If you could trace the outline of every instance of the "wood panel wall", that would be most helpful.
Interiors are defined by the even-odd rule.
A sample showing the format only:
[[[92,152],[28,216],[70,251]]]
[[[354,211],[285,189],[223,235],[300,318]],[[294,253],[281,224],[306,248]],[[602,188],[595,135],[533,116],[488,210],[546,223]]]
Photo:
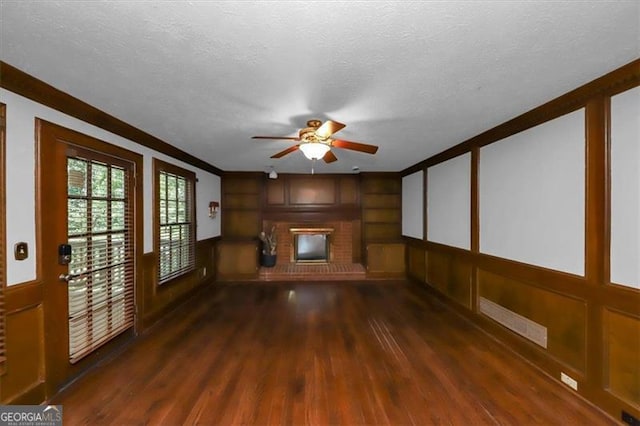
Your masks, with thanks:
[[[5,374],[0,377],[0,404],[31,404],[43,402],[45,398],[44,320],[43,301],[43,291],[41,282],[30,282],[19,285],[8,287],[6,293],[6,327],[7,349],[7,362]]]
[[[222,235],[224,239],[244,239],[255,240],[262,229],[262,216],[261,212],[262,208],[263,174],[235,172],[223,174],[221,179],[222,193],[221,207]]]
[[[402,232],[402,179],[400,173],[368,173],[362,175],[361,185],[362,215],[362,245],[366,254],[364,261],[369,273],[375,275],[390,275],[405,276],[405,246],[401,236]]]
[[[364,247],[370,243],[401,242],[402,225],[401,220],[402,196],[402,182],[399,173],[372,173],[363,175],[361,184],[363,237]]]
[[[138,304],[139,312],[139,323],[138,332],[146,329],[178,305],[193,295],[198,288],[204,285],[212,283],[216,279],[215,250],[219,237],[196,241],[196,258],[195,269],[191,272],[174,279],[163,285],[158,286],[157,261],[157,252],[146,253],[143,257],[143,281]]]
[[[45,383],[47,375],[46,367],[44,331],[44,301],[43,294],[45,282],[57,282],[57,277],[43,276],[42,257],[38,256],[37,275],[34,281],[16,284],[6,288],[5,296],[7,355],[5,372],[0,377],[0,404],[33,404],[42,402],[56,391]],[[196,271],[161,287],[157,287],[155,253],[146,254],[137,265],[142,270],[136,283],[136,332],[141,332],[171,309],[194,293],[199,286],[214,280],[215,276],[214,256],[215,238],[196,243]],[[94,109],[82,112],[81,108],[90,108],[84,103],[1,63],[3,76],[1,86],[78,118],[83,118],[85,113],[102,123],[107,130],[113,130],[112,126],[119,126],[118,122],[113,122],[109,116]],[[36,197],[36,240],[43,241],[48,228],[42,224],[41,198]],[[93,365],[106,357],[117,344],[104,346],[93,355],[87,365]],[[124,126],[122,135],[140,136],[133,128]],[[142,180],[137,183],[139,196],[135,204],[142,207]],[[136,240],[142,241],[142,225],[140,220]],[[179,157],[181,152],[168,149],[166,153],[170,152]],[[152,140],[147,140],[151,145],[139,141],[142,145],[153,146]],[[117,338],[119,344],[126,343],[126,339]],[[184,157],[179,159],[188,162],[190,158]],[[4,188],[2,194],[2,205],[4,206]],[[211,167],[207,164],[207,170],[218,170]],[[159,143],[160,150],[167,147]],[[66,101],[70,102],[68,111]]]
[[[34,281],[16,284],[6,288],[5,296],[7,355],[5,374],[0,376],[0,404],[33,404],[42,402],[48,397],[44,382],[45,378],[44,319],[43,310],[43,281],[40,265],[37,265],[37,276]],[[138,129],[5,63],[0,60],[0,87],[85,122],[96,126],[211,173],[220,174],[220,169]],[[196,250],[196,272],[157,289],[155,269],[155,253],[144,254],[141,267],[143,280],[137,283],[136,293],[137,313],[137,332],[143,330],[195,291],[198,287],[215,279],[214,253],[216,238],[197,242]],[[43,227],[39,222],[36,226],[37,240],[42,240]],[[104,346],[96,362],[109,350]],[[4,183],[0,201],[4,207]],[[202,273],[205,267],[208,274]]]
[[[554,100],[403,171],[403,176],[429,167],[467,152],[472,153],[471,204],[471,250],[464,250],[413,238],[405,238],[408,247],[407,262],[408,276],[431,287],[435,294],[449,301],[451,306],[499,339],[541,369],[559,380],[562,371],[578,381],[578,393],[620,420],[623,409],[640,419],[640,290],[611,284],[608,277],[609,253],[609,191],[608,182],[609,170],[608,147],[609,99],[613,96],[640,84],[640,59],[629,64]],[[586,243],[585,276],[581,277],[479,253],[478,185],[479,148],[562,115],[586,107]],[[546,349],[514,333],[479,312],[480,296],[547,327],[548,341]]]
[[[360,220],[359,193],[359,176],[335,174],[313,175],[279,174],[278,179],[268,179],[264,173],[240,172],[233,172],[222,175],[222,235],[225,240],[256,240],[265,223],[280,221],[303,223],[323,222],[339,220],[356,221]]]
[[[226,245],[222,250],[226,253],[235,248],[244,252],[249,249],[242,244],[233,246],[232,241],[255,241],[259,232],[273,222],[310,223],[325,223],[350,220],[352,227],[352,251],[353,263],[366,262],[364,254],[370,244],[379,244],[374,248],[376,261],[375,271],[382,274],[389,273],[404,275],[404,243],[401,237],[401,178],[399,173],[362,173],[358,175],[338,174],[308,175],[282,174],[276,179],[268,179],[264,173],[251,173],[233,172],[224,174],[222,178],[223,197],[222,204],[222,235]],[[246,278],[248,271],[238,266],[237,278]],[[234,278],[233,269],[224,268],[229,278]],[[225,254],[225,258],[231,258],[234,254]]]
[[[45,389],[45,361],[43,299],[43,282],[39,279],[35,281],[7,287],[6,296],[7,365],[5,374],[0,377],[0,404],[33,404],[42,403],[48,396]],[[156,260],[155,252],[144,254],[143,265],[143,282],[137,284],[138,308],[136,332],[139,334],[175,307],[189,298],[202,286],[212,282],[215,278],[214,251],[217,237],[196,242],[196,271],[179,278],[164,286],[157,287]],[[108,356],[108,350],[103,349],[92,365]],[[203,269],[207,270],[206,276]]]
[[[278,179],[268,179],[263,177],[264,190],[263,201],[263,219],[269,221],[282,221],[306,223],[315,222],[325,222],[337,220],[359,220],[360,216],[359,207],[359,175],[328,174],[316,175],[280,174]]]
[[[217,275],[217,280],[222,281],[246,280],[257,278],[259,270],[259,261],[260,249],[258,241],[250,240],[245,241],[239,240],[224,240],[218,242],[216,246],[216,258],[215,256]]]

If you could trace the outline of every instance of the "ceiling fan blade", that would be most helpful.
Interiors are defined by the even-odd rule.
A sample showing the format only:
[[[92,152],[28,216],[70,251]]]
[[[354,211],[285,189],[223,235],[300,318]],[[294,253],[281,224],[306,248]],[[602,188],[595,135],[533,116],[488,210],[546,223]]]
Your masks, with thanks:
[[[326,163],[330,163],[334,162],[338,160],[334,153],[331,151],[326,151],[328,152],[324,155],[323,159],[325,162]]]
[[[328,120],[320,126],[315,132],[318,137],[322,139],[326,139],[346,126],[346,125],[341,123],[330,120]]]
[[[377,146],[355,142],[335,139],[330,143],[334,147],[352,150],[370,154],[375,154],[379,148]]]
[[[271,156],[270,158],[280,158],[286,155],[299,149],[299,145],[295,145],[282,151],[278,153]]]
[[[275,136],[253,136],[252,139],[259,139],[278,140],[291,140],[298,141],[301,139],[298,137],[291,137],[281,136],[283,137]]]

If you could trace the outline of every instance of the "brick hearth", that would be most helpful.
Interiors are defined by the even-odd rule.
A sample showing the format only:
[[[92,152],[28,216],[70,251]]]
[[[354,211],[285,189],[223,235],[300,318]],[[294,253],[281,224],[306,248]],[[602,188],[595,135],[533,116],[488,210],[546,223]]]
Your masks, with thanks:
[[[367,277],[365,269],[361,264],[347,263],[311,264],[301,264],[289,263],[284,265],[278,264],[271,268],[261,267],[259,273],[259,280],[264,281],[295,281],[299,280],[310,281],[345,280],[363,280]]]

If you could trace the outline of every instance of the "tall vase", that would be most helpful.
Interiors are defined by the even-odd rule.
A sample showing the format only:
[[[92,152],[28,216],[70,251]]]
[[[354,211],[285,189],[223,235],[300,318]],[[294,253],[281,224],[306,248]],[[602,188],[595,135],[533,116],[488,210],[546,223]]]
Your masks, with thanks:
[[[273,254],[262,254],[261,257],[261,265],[265,267],[273,267],[276,265],[277,255]]]

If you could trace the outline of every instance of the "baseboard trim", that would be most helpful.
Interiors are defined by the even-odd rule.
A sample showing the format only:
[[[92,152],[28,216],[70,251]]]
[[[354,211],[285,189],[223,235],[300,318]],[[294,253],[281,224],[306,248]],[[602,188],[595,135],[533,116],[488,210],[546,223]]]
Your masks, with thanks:
[[[45,384],[43,381],[35,384],[23,392],[7,400],[2,402],[2,404],[11,405],[33,405],[35,400],[39,402],[37,403],[42,403],[46,401],[45,394]]]

